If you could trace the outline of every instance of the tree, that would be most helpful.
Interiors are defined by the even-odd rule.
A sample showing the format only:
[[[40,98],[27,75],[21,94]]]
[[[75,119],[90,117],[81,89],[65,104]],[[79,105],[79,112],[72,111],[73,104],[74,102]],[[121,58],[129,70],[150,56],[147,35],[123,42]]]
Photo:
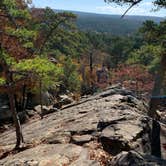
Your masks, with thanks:
[[[155,64],[153,64],[157,70],[155,72],[155,82],[154,87],[152,93],[152,97],[154,96],[159,96],[165,93],[165,83],[166,65],[166,42],[165,44],[166,38],[166,21],[163,21],[159,24],[158,25],[151,21],[146,21],[143,25],[143,26],[140,30],[140,31],[144,37],[145,40],[147,45],[150,45],[147,47],[151,47],[151,53],[155,54],[154,60]],[[155,103],[152,98],[152,99],[150,102],[149,115],[153,117],[155,116],[155,111],[156,107]]]
[[[144,24],[143,32],[147,34],[146,35],[148,34],[148,38],[155,40],[157,39],[157,42],[162,46],[161,57],[160,66],[156,75],[155,83],[154,86],[152,94],[152,96],[159,96],[160,94],[161,88],[163,85],[165,76],[166,68],[166,46],[165,48],[166,42],[166,32],[164,28],[163,28],[165,24],[165,21],[158,26],[155,24],[149,21]],[[138,4],[144,0],[105,0],[105,2],[114,2],[120,5],[124,4],[125,3],[129,4],[130,6],[125,13],[124,13],[122,17],[134,6]],[[156,0],[152,1],[155,6],[157,6],[157,8],[166,8],[166,1],[164,0]],[[154,118],[156,109],[155,102],[154,103],[152,99],[150,102],[149,115]],[[157,26],[157,30],[156,28]],[[157,37],[156,35],[157,33]]]
[[[14,122],[16,129],[16,136],[17,140],[16,144],[16,148],[18,148],[20,144],[24,142],[19,120],[16,110],[15,103],[15,98],[14,94],[20,86],[22,87],[21,79],[15,80],[14,75],[14,70],[10,67],[12,66],[20,59],[29,57],[33,54],[28,54],[28,50],[29,48],[27,44],[31,38],[35,35],[33,31],[29,31],[25,28],[30,16],[26,7],[26,4],[19,0],[15,1],[2,0],[0,3],[0,15],[1,19],[0,26],[1,35],[0,46],[0,65],[1,65],[3,69],[3,74],[2,74],[4,81],[0,81],[5,85],[1,86],[2,92],[5,91],[8,95],[9,100],[10,104],[10,108],[12,113]],[[29,43],[30,46],[33,43]],[[24,34],[26,36],[23,38]],[[19,43],[22,42],[22,44]]]
[[[12,2],[8,0],[2,0],[0,3],[0,16],[1,20],[0,25],[1,36],[0,45],[0,64],[2,68],[0,83],[1,83],[0,90],[1,93],[7,93],[9,100],[14,122],[16,129],[16,136],[17,140],[16,144],[16,148],[19,148],[24,142],[20,124],[19,118],[17,114],[16,107],[16,98],[18,93],[25,93],[25,87],[31,88],[35,86],[39,83],[43,81],[45,88],[49,87],[49,86],[57,83],[57,79],[58,75],[62,73],[61,67],[55,65],[51,62],[49,60],[46,55],[42,55],[41,47],[34,47],[38,36],[39,32],[29,26],[32,20],[31,13],[30,13],[26,2],[22,0],[13,0]],[[46,41],[46,39],[43,40]]]
[[[146,42],[146,44],[137,49],[134,49],[134,50],[130,52],[129,58],[128,58],[126,63],[129,64],[140,64],[146,66],[146,67],[150,73],[152,73],[154,76],[156,72],[159,68],[160,58],[160,57],[162,49],[163,48],[159,45],[147,44]]]
[[[141,33],[144,39],[145,43],[143,46],[131,53],[130,60],[129,58],[128,62],[134,61],[132,62],[140,63],[146,65],[148,69],[152,72],[153,72],[155,78],[155,82],[154,87],[152,93],[152,100],[150,101],[149,108],[149,115],[153,117],[155,116],[156,106],[154,101],[153,100],[153,96],[158,96],[162,95],[166,92],[165,87],[166,61],[166,51],[165,47],[166,33],[166,21],[163,21],[159,23],[161,24],[157,24],[152,21],[146,21],[140,29],[140,33]]]

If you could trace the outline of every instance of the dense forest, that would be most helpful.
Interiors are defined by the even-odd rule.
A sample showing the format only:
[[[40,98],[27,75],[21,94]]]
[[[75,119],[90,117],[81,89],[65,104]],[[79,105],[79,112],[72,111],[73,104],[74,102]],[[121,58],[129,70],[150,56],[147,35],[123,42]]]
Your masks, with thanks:
[[[2,0],[0,3],[0,32],[1,36],[0,43],[0,93],[7,96],[11,110],[13,114],[13,120],[16,126],[17,141],[16,146],[18,148],[23,140],[19,119],[17,113],[23,111],[27,108],[33,105],[32,96],[37,96],[42,109],[44,103],[42,95],[47,91],[53,100],[49,102],[55,102],[61,94],[67,94],[75,100],[79,100],[82,96],[92,94],[101,90],[112,84],[120,84],[126,88],[133,91],[139,98],[149,101],[153,89],[154,95],[158,95],[159,91],[163,96],[165,93],[165,78],[166,28],[166,20],[162,18],[127,16],[120,20],[117,16],[112,16],[91,14],[87,14],[57,11],[57,12],[49,8],[41,9],[33,8],[29,8],[25,1],[17,0]],[[154,79],[161,74],[157,81]],[[160,1],[155,2],[160,6]]]
[[[120,36],[121,35],[125,35],[125,36],[133,34],[141,27],[143,22],[147,20],[151,20],[157,23],[158,23],[165,20],[161,17],[135,16],[130,16],[126,15],[122,20],[120,15],[113,15],[95,14],[91,13],[77,12],[73,11],[71,12],[77,15],[77,21],[76,23],[79,29],[80,29],[84,31],[90,30],[88,31],[95,31],[103,33],[108,33],[114,35]]]

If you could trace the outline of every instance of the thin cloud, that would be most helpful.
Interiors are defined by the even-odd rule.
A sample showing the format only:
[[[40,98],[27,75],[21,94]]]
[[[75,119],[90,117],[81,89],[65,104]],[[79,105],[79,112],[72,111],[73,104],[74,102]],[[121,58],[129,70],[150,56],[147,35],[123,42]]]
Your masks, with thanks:
[[[152,2],[144,2],[139,5],[133,7],[127,14],[128,15],[141,15],[154,16],[158,16],[160,13],[160,16],[164,16],[164,12],[163,14],[162,11],[155,12],[153,11],[152,10],[154,6],[153,6]],[[121,14],[121,15],[127,10],[128,6],[124,5],[126,6],[114,6],[110,4],[111,5],[107,6],[109,5],[101,6],[96,7],[96,10],[101,13],[119,14]]]

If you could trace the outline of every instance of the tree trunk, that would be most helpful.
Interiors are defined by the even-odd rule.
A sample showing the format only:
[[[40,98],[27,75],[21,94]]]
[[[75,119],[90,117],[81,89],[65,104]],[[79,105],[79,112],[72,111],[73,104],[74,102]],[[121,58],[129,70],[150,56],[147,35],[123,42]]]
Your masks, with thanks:
[[[156,96],[160,96],[161,94],[161,90],[165,89],[164,88],[164,82],[166,70],[166,50],[164,50],[164,51],[161,58],[160,67],[156,75],[154,87],[152,92],[152,96],[149,104],[149,110],[148,115],[152,117],[153,118],[155,118],[157,106],[155,99],[152,97]]]
[[[21,108],[22,106],[22,111],[24,111],[26,107],[26,101],[25,97],[26,91],[26,85],[23,85],[23,90],[22,97]]]
[[[10,109],[12,113],[13,119],[15,125],[16,131],[16,139],[17,139],[15,148],[18,149],[22,143],[24,143],[22,132],[20,123],[19,118],[16,111],[15,106],[14,95],[11,89],[12,88],[9,88],[8,97],[9,97]]]
[[[43,107],[42,94],[42,81],[40,79],[39,83],[40,95],[40,100],[41,110],[41,114],[40,115],[41,119],[43,119],[43,115],[42,110],[43,112]]]
[[[93,48],[91,53],[90,51],[89,59],[89,63],[90,75],[90,87],[93,94]]]
[[[20,123],[19,118],[16,111],[15,101],[14,92],[14,88],[12,86],[13,81],[12,74],[8,69],[8,67],[4,59],[3,60],[2,58],[1,63],[3,67],[4,73],[6,78],[7,86],[8,84],[7,90],[8,90],[7,92],[9,100],[10,106],[10,110],[12,113],[14,123],[16,130],[16,144],[15,148],[17,149],[20,148],[21,143],[24,143],[21,127]]]
[[[89,61],[90,71],[92,74],[93,70],[93,49],[92,52],[90,54]]]

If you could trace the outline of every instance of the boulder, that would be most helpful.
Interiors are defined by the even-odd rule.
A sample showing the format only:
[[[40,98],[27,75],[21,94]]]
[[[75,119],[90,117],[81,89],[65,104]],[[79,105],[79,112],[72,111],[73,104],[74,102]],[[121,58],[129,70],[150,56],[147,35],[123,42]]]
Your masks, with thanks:
[[[32,117],[38,114],[37,113],[37,112],[33,110],[26,110],[26,114],[30,117]]]
[[[139,165],[144,166],[165,166],[166,164],[166,160],[163,160],[159,158],[149,155],[141,154],[135,151],[127,151],[129,152],[124,151],[122,152],[113,158],[111,162],[110,161],[110,166],[139,166]]]
[[[67,95],[60,95],[60,101],[58,101],[62,104],[60,105],[65,105],[70,104],[75,101],[70,97]]]
[[[52,113],[58,111],[58,109],[53,107],[52,105],[48,106],[42,106],[42,110],[41,107],[41,105],[38,105],[34,107],[34,109],[36,112],[42,116]]]
[[[59,98],[61,98],[57,101],[54,101],[53,107],[57,109],[61,109],[63,106],[68,105],[74,102],[74,100],[70,97],[67,95],[60,95]]]
[[[102,144],[104,149],[108,152],[113,155],[115,155],[121,152],[122,151],[127,151],[131,149],[134,149],[140,151],[138,152],[150,153],[151,151],[150,139],[148,135],[149,135],[151,130],[149,128],[148,119],[143,121],[142,119],[134,119],[132,120],[128,119],[125,120],[115,121],[111,124],[105,128],[103,130],[100,137],[100,140]],[[146,131],[145,133],[145,129],[146,127]],[[144,126],[145,124],[145,128]]]
[[[29,109],[33,109],[34,106],[35,108],[35,106],[40,104],[41,103],[40,99],[41,100],[40,94],[35,94],[29,93],[28,95],[27,108]],[[53,98],[52,94],[51,94],[47,91],[45,92],[43,92],[42,95],[42,101],[43,105],[46,105],[47,106],[52,104],[54,99]]]
[[[82,145],[86,143],[91,141],[93,138],[93,136],[91,135],[86,134],[88,135],[76,135],[72,136],[72,141],[73,143],[78,145]]]

